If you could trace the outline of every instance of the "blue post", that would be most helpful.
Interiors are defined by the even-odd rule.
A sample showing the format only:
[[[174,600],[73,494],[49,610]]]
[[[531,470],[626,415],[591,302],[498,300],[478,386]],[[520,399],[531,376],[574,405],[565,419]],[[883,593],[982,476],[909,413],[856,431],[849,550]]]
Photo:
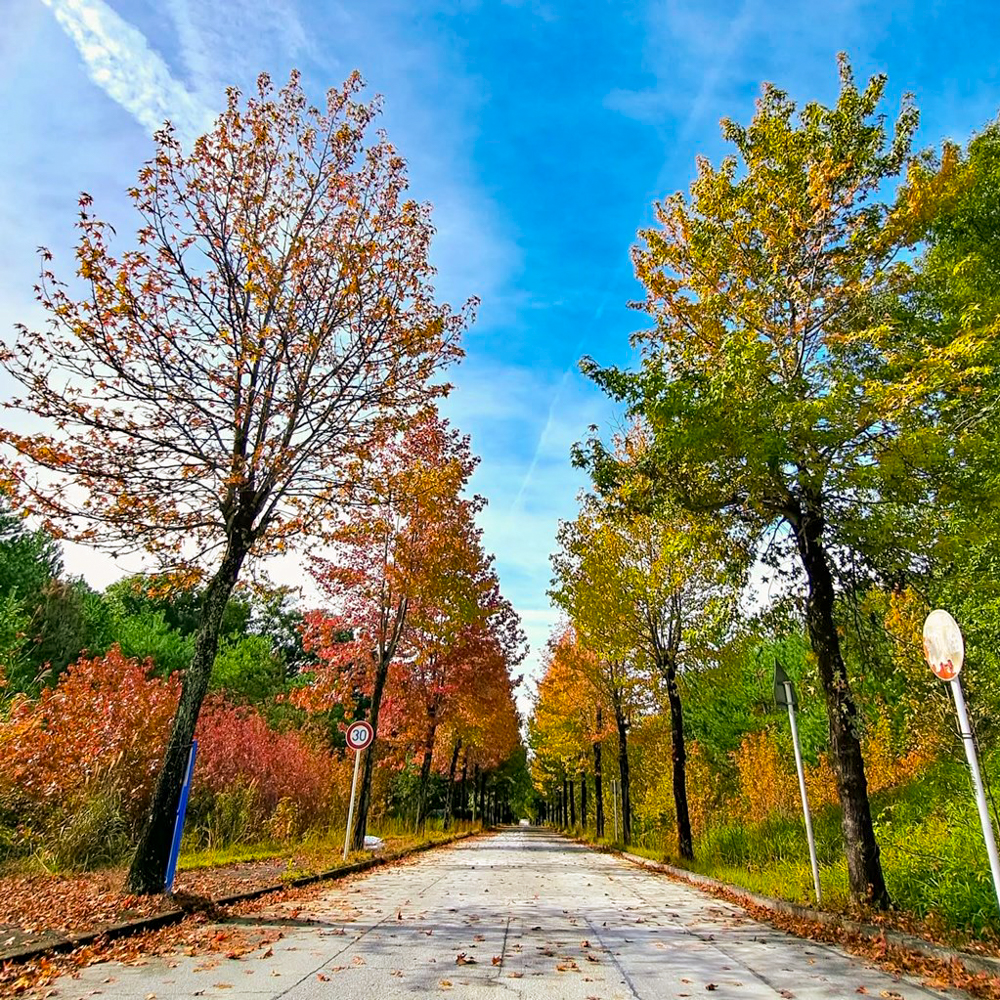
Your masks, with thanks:
[[[180,794],[169,860],[167,870],[164,891],[168,894],[171,890],[175,876],[181,843],[187,805],[189,796],[197,749],[197,741],[193,740],[190,748],[186,771]]]

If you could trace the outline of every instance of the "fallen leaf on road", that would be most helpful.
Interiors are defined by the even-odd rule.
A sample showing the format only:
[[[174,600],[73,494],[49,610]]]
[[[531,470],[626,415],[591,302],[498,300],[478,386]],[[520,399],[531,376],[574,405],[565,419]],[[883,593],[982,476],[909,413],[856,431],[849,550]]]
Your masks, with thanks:
[[[493,956],[492,961],[492,965],[497,966],[501,964],[502,960],[501,956],[497,955],[498,956]]]
[[[466,955],[466,953],[462,952],[457,955],[455,965],[466,965],[477,964],[477,960],[474,958]]]
[[[710,983],[705,986],[706,990],[710,991],[714,991],[718,989],[718,984]]]
[[[444,988],[450,988],[452,985],[451,981],[447,980],[441,980],[439,985]]]

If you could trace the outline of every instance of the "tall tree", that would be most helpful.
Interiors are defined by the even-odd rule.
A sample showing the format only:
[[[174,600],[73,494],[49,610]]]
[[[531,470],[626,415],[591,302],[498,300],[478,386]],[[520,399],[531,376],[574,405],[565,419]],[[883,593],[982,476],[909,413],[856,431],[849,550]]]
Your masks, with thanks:
[[[371,130],[379,106],[357,100],[362,84],[358,74],[328,93],[324,111],[310,106],[295,74],[278,94],[262,75],[256,96],[245,100],[235,88],[215,126],[186,153],[169,124],[155,135],[156,151],[129,192],[140,219],[135,248],[112,254],[112,228],[93,214],[89,196],[81,196],[76,286],[72,289],[54,276],[46,251],[37,295],[51,319],[43,331],[20,328],[16,343],[2,347],[0,361],[25,391],[12,407],[47,420],[54,429],[34,434],[3,430],[2,442],[19,456],[11,471],[25,503],[59,534],[115,551],[144,548],[177,575],[206,578],[199,629],[154,800],[128,875],[133,892],[161,891],[185,760],[216,654],[221,616],[247,558],[282,552],[324,530],[341,505],[351,461],[387,423],[399,423],[448,387],[436,376],[459,352],[457,341],[466,318],[435,302],[427,253],[432,231],[428,208],[406,199],[405,163],[384,136]]]
[[[754,530],[772,529],[787,540],[807,579],[807,627],[826,699],[852,896],[882,907],[889,903],[872,822],[859,734],[859,719],[835,625],[838,559],[868,551],[875,530],[886,530],[876,515],[881,498],[880,462],[894,444],[896,427],[883,387],[901,377],[879,345],[878,333],[865,318],[867,303],[886,280],[894,257],[911,238],[879,196],[886,182],[897,176],[907,159],[918,115],[907,96],[889,139],[880,106],[887,80],[876,75],[859,91],[845,56],[840,57],[840,94],[834,107],[809,102],[800,112],[784,92],[767,83],[749,127],[725,119],[722,134],[737,149],[716,168],[701,158],[689,199],[679,192],[656,205],[657,225],[644,231],[632,259],[647,293],[643,308],[656,324],[634,338],[645,348],[640,372],[625,372],[584,360],[583,367],[604,389],[646,420],[653,439],[638,469],[646,489],[696,513],[711,512]],[[612,490],[632,474],[595,440],[577,456],[590,465],[601,490]]]
[[[555,632],[549,641],[544,660],[544,673],[538,684],[533,712],[529,722],[529,740],[538,763],[537,770],[560,780],[565,776],[581,776],[584,780],[591,769],[592,748],[595,738],[595,717],[600,718],[599,696],[580,661],[587,654],[577,645],[572,628],[563,627]]]
[[[577,519],[563,526],[560,535],[562,550],[554,559],[558,576],[568,579],[576,572],[574,588],[563,591],[586,633],[647,665],[652,671],[651,684],[665,692],[671,724],[672,778],[679,855],[690,858],[694,857],[686,787],[686,757],[683,708],[678,680],[679,671],[695,666],[711,652],[713,638],[719,639],[733,603],[736,581],[727,575],[723,549],[714,527],[674,511],[662,510],[655,515],[616,512],[590,496]]]
[[[356,499],[332,534],[331,554],[313,560],[312,574],[329,601],[328,609],[306,616],[306,646],[321,656],[313,685],[299,693],[306,703],[329,707],[332,701],[347,702],[360,693],[367,699],[367,716],[377,736],[388,671],[398,652],[409,654],[412,628],[411,611],[428,603],[455,567],[451,561],[455,525],[479,507],[480,501],[462,496],[476,463],[466,438],[450,428],[430,408],[402,432],[388,437],[371,450],[354,474]],[[365,755],[352,840],[355,851],[363,849],[370,805],[373,770],[379,748],[374,738]]]

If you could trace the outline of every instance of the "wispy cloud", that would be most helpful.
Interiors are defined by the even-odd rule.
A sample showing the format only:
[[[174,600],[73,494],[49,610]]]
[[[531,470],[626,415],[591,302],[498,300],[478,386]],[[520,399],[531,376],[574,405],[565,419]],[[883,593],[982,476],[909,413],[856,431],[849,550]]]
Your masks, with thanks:
[[[686,141],[714,105],[720,87],[743,70],[743,62],[738,56],[740,48],[754,25],[756,10],[755,0],[744,0],[731,19],[720,17],[718,12],[676,1],[655,7],[651,13],[647,59],[655,68],[657,85],[645,90],[614,89],[605,98],[605,107],[638,120],[659,123],[668,117],[677,129],[676,136]]]
[[[189,139],[201,133],[211,121],[210,109],[199,97],[174,78],[162,56],[153,50],[142,33],[122,18],[103,0],[42,0],[52,10],[59,24],[77,47],[91,79],[150,132],[157,130],[169,118],[183,138]]]
[[[218,102],[227,86],[238,80],[253,80],[262,69],[273,66],[275,57],[294,59],[305,53],[315,60],[318,55],[290,0],[217,0],[209,4],[198,0],[165,0],[164,6],[174,23],[182,61],[194,90],[212,102]]]

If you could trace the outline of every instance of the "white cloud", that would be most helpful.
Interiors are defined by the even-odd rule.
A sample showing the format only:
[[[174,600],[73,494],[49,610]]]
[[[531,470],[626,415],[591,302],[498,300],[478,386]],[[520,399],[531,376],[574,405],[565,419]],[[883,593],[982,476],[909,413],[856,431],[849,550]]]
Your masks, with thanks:
[[[284,0],[220,0],[210,3],[187,0],[166,0],[164,5],[174,24],[179,42],[181,58],[196,91],[214,105],[220,102],[226,87],[238,80],[254,80],[259,72],[273,63],[276,51],[282,59],[307,54],[315,59],[317,53],[292,4]]]
[[[171,120],[182,137],[190,139],[203,132],[212,119],[207,105],[173,77],[164,59],[150,47],[144,35],[123,19],[103,0],[42,0],[52,10],[59,24],[76,45],[91,79],[150,132],[160,128],[166,119]]]

